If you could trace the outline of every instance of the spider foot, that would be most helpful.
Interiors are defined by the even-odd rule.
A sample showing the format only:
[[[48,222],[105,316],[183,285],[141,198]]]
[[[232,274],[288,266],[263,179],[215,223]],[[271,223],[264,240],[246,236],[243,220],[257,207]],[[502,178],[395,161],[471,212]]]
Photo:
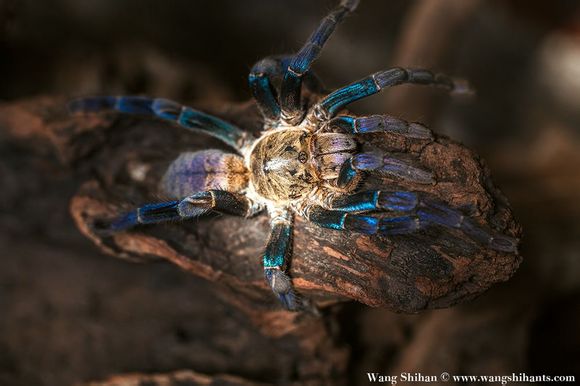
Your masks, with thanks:
[[[320,119],[330,119],[349,104],[356,101],[378,93],[385,89],[398,85],[407,84],[428,85],[441,87],[456,95],[471,95],[472,91],[468,84],[464,80],[455,79],[443,74],[435,73],[425,69],[416,69],[395,67],[375,73],[369,76],[351,84],[333,91],[317,103],[313,108],[314,120]]]
[[[302,301],[295,293],[289,276],[278,268],[265,268],[264,273],[267,282],[272,290],[277,296],[282,304],[287,310],[296,311],[300,309],[302,305]]]
[[[361,172],[376,172],[419,184],[432,184],[436,181],[432,172],[416,167],[407,162],[385,154],[373,153],[360,153],[345,161],[341,167],[337,181],[337,186],[341,188],[347,188],[355,184]]]
[[[98,218],[93,221],[90,225],[92,231],[96,234],[104,237],[113,235],[115,233],[128,229],[132,227],[138,223],[138,218],[137,211],[132,211],[113,218]]]
[[[308,213],[308,219],[322,227],[339,230],[353,231],[368,234],[396,235],[412,233],[431,226],[440,226],[460,230],[476,241],[492,249],[505,252],[517,253],[518,239],[500,233],[478,224],[464,213],[443,203],[416,192],[400,191],[390,191],[369,190],[339,197],[330,203],[331,209],[313,206]],[[387,212],[392,212],[393,216],[384,216]]]
[[[399,135],[409,139],[433,140],[433,135],[430,129],[420,123],[414,122],[408,122],[402,119],[387,115],[375,115],[360,117],[354,117],[346,115],[342,115],[332,119],[328,124],[331,128],[352,134],[383,133],[389,133]]]

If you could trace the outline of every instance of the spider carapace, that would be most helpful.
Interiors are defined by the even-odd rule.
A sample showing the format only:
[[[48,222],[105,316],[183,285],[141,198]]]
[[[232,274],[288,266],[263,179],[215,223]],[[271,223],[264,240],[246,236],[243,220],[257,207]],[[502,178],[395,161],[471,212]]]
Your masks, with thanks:
[[[250,217],[265,210],[269,213],[272,230],[262,258],[266,281],[287,309],[297,310],[302,304],[295,295],[287,269],[292,243],[293,219],[296,214],[320,226],[340,231],[350,231],[385,237],[418,232],[427,227],[438,226],[458,229],[487,248],[515,253],[519,241],[482,226],[458,210],[422,192],[397,190],[384,184],[380,189],[366,190],[360,188],[365,177],[378,173],[417,184],[434,184],[436,180],[432,172],[381,150],[361,151],[364,138],[368,133],[388,133],[405,137],[411,141],[433,141],[431,131],[419,123],[410,123],[385,114],[359,117],[341,113],[348,104],[399,84],[418,84],[438,86],[459,94],[470,91],[463,82],[423,69],[393,68],[378,72],[326,95],[303,101],[301,88],[306,87],[311,95],[318,95],[322,88],[310,68],[338,23],[356,8],[358,0],[344,0],[325,17],[303,47],[295,55],[268,57],[255,64],[249,76],[249,85],[264,122],[262,133],[257,137],[219,118],[165,99],[128,96],[85,97],[74,100],[69,105],[70,111],[83,113],[109,110],[152,116],[175,123],[190,130],[205,133],[221,140],[237,153],[227,153],[221,150],[207,150],[182,153],[169,167],[161,183],[161,190],[176,199],[171,201],[147,204],[109,221],[106,230],[116,232],[138,225],[197,217],[212,211],[239,216]]]
[[[316,166],[311,159],[312,135],[305,130],[290,127],[275,130],[259,139],[249,152],[247,163],[250,170],[250,180],[257,195],[264,199],[277,203],[283,203],[290,204],[295,200],[302,198],[309,194],[319,179]]]

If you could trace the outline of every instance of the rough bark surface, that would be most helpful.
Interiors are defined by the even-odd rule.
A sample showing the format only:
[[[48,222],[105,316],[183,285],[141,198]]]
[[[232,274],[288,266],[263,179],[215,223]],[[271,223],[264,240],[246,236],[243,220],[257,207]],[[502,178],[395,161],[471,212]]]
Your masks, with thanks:
[[[246,380],[235,376],[223,375],[210,376],[190,371],[180,371],[175,373],[163,374],[130,374],[115,376],[104,381],[87,383],[79,386],[141,386],[145,385],[150,386],[170,386],[205,385],[245,386],[256,385],[254,386],[267,385]]]
[[[94,231],[95,221],[113,217],[142,203],[160,200],[157,184],[166,167],[181,151],[220,146],[216,141],[155,120],[109,114],[69,117],[66,112],[64,98],[41,98],[3,105],[0,112],[6,132],[15,137],[48,141],[53,145],[60,159],[82,184],[70,204],[71,213],[79,229],[107,253],[133,260],[166,259],[195,275],[217,283],[228,290],[231,301],[250,314],[269,334],[282,336],[293,323],[283,327],[278,319],[299,320],[302,316],[281,314],[262,277],[260,256],[269,233],[268,218],[264,214],[250,219],[211,216],[178,224],[140,227],[133,230],[104,237]],[[517,268],[521,260],[519,255],[493,251],[473,241],[461,231],[435,227],[412,235],[384,238],[322,229],[297,217],[294,238],[294,252],[290,271],[297,292],[321,306],[350,298],[371,306],[383,306],[399,312],[415,312],[425,309],[447,307],[480,294],[495,283],[507,280]],[[506,200],[492,184],[488,169],[472,151],[444,137],[438,137],[433,141],[413,141],[388,135],[368,135],[365,146],[396,153],[434,172],[437,184],[421,185],[371,176],[364,184],[368,187],[386,187],[428,192],[454,208],[459,208],[487,227],[514,237],[520,237],[520,228],[514,220]],[[260,122],[253,103],[204,108],[250,131],[259,132]],[[281,315],[264,319],[264,313]]]

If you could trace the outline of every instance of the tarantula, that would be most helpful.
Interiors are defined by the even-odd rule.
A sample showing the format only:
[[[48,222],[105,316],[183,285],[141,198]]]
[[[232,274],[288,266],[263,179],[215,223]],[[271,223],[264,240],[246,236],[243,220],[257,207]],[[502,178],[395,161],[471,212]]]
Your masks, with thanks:
[[[217,149],[182,153],[169,167],[161,182],[161,189],[176,200],[146,204],[109,222],[106,229],[116,232],[138,225],[193,218],[213,211],[231,215],[250,217],[266,209],[271,219],[271,233],[263,255],[263,265],[266,282],[288,310],[297,310],[300,305],[286,271],[292,243],[293,216],[297,214],[320,226],[336,230],[378,235],[408,234],[433,225],[457,228],[492,249],[513,252],[517,249],[517,240],[482,228],[460,212],[420,192],[398,191],[392,189],[359,191],[358,187],[365,174],[376,172],[423,184],[435,183],[431,173],[392,156],[378,152],[360,152],[360,138],[369,133],[391,133],[415,140],[432,139],[432,134],[425,126],[384,115],[365,116],[337,115],[348,104],[392,86],[408,83],[439,86],[455,93],[469,92],[465,83],[422,69],[393,68],[376,73],[317,99],[305,101],[302,95],[302,84],[312,90],[319,90],[318,79],[309,69],[337,25],[357,7],[358,0],[344,0],[325,17],[298,53],[292,56],[268,57],[255,64],[249,75],[249,85],[263,118],[263,131],[258,138],[218,118],[165,99],[130,96],[101,96],[76,99],[69,104],[71,112],[94,112],[109,110],[152,116],[176,123],[184,128],[216,137],[235,150],[237,154],[225,153]]]

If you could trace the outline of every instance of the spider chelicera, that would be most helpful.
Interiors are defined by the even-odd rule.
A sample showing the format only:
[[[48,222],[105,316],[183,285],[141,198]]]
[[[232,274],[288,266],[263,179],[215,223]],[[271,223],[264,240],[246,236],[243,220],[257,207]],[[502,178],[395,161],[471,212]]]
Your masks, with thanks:
[[[292,243],[293,217],[299,215],[320,226],[337,230],[379,235],[407,234],[435,225],[459,229],[476,241],[492,249],[509,252],[516,252],[517,240],[481,227],[469,217],[424,193],[389,189],[361,191],[358,187],[365,174],[377,172],[422,184],[435,183],[432,173],[385,153],[360,151],[360,140],[365,134],[387,132],[414,140],[432,139],[431,131],[419,123],[411,123],[386,115],[363,116],[337,115],[347,104],[400,84],[418,84],[439,86],[455,93],[464,93],[469,91],[463,82],[422,69],[393,68],[376,73],[322,97],[302,99],[302,84],[315,95],[319,88],[317,79],[310,67],[339,22],[356,8],[359,0],[344,0],[325,17],[303,47],[296,55],[265,58],[254,65],[249,76],[249,85],[264,120],[262,134],[257,138],[235,126],[218,118],[165,99],[130,96],[101,96],[76,99],[69,104],[71,112],[95,112],[108,110],[147,115],[170,121],[190,130],[214,136],[237,151],[237,155],[219,150],[207,150],[183,153],[168,167],[160,187],[173,201],[146,204],[109,222],[108,231],[116,232],[138,225],[193,218],[213,211],[231,215],[249,217],[266,210],[271,218],[271,232],[263,257],[264,274],[268,284],[288,310],[297,310],[300,305],[286,271]]]

